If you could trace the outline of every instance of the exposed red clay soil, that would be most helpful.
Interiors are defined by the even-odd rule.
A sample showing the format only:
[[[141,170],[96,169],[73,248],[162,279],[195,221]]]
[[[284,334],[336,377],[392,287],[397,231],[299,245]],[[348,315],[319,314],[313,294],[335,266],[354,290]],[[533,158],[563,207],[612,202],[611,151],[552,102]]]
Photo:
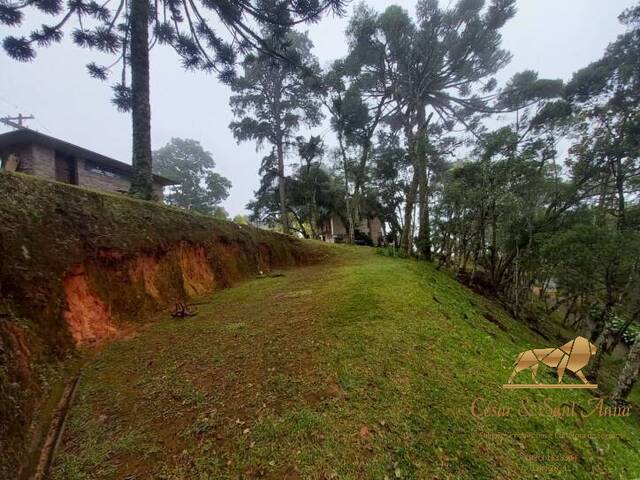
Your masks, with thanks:
[[[64,318],[70,333],[77,344],[95,343],[116,336],[118,330],[115,326],[107,306],[89,287],[86,271],[82,268],[77,268],[63,280],[63,284],[66,297],[67,307],[64,312]]]
[[[181,241],[178,250],[179,260],[182,273],[183,283],[185,293],[191,297],[201,295],[210,292],[214,289],[214,276],[207,261],[205,250],[202,246],[193,246]]]
[[[64,316],[65,323],[76,345],[95,344],[111,339],[131,329],[126,316],[131,315],[137,319],[182,301],[210,293],[217,289],[224,288],[247,276],[246,265],[251,265],[250,270],[256,272],[269,272],[277,262],[268,246],[261,244],[253,253],[234,243],[211,243],[205,246],[182,241],[153,253],[125,254],[115,249],[101,249],[95,259],[88,259],[83,264],[77,265],[64,278],[63,283],[66,305]]]
[[[104,275],[111,288],[127,286],[140,288],[159,309],[175,302],[210,293],[217,288],[223,288],[242,277],[238,261],[242,254],[240,249],[233,245],[211,245],[208,259],[206,247],[182,241],[165,251],[154,254],[141,254],[128,257],[116,250],[111,249],[99,251],[98,262],[90,261],[86,265],[78,265],[65,277],[63,282],[66,304],[64,319],[71,336],[77,345],[100,343],[115,337],[125,330],[119,314],[126,314],[119,305],[115,305],[91,287],[92,275]],[[270,269],[261,258],[260,264]],[[212,263],[216,268],[218,275],[212,270]],[[144,301],[132,299],[134,303]]]
[[[145,292],[157,301],[161,301],[161,294],[157,285],[160,268],[160,263],[157,257],[148,255],[141,255],[136,257],[130,269],[130,277],[133,282],[140,281],[143,283]]]

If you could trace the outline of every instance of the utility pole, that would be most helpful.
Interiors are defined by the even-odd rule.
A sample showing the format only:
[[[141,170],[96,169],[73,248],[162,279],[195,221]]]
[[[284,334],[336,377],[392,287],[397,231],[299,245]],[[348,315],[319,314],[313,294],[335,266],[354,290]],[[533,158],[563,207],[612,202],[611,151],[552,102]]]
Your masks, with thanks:
[[[35,119],[34,115],[26,115],[18,114],[17,118],[9,116],[0,118],[0,122],[12,127],[16,129],[27,129],[27,127],[23,125],[23,121]]]

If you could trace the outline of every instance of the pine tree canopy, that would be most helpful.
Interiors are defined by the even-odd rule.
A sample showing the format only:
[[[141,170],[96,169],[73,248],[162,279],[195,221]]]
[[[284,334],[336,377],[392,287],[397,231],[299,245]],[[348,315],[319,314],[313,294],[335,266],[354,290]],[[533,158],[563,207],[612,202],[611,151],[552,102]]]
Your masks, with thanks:
[[[185,68],[215,72],[222,81],[230,81],[234,76],[234,67],[237,57],[256,50],[282,57],[260,34],[260,26],[268,26],[275,35],[296,24],[316,21],[323,12],[330,10],[342,14],[345,0],[309,0],[299,1],[263,0],[251,1],[229,0],[222,1],[206,0],[158,0],[149,4],[149,49],[159,44],[171,46],[180,57]],[[87,65],[88,74],[104,81],[118,64],[122,69],[120,79],[114,86],[114,103],[122,110],[129,110],[131,93],[127,76],[131,36],[130,8],[134,1],[110,0],[105,3],[85,0],[70,0],[65,4],[62,0],[4,1],[0,2],[0,24],[13,29],[21,27],[29,14],[38,12],[56,18],[51,24],[45,24],[29,32],[5,36],[2,45],[7,54],[18,61],[31,61],[36,57],[36,47],[45,47],[62,40],[65,30],[70,32],[75,45],[118,56],[111,65],[101,65],[94,62]]]

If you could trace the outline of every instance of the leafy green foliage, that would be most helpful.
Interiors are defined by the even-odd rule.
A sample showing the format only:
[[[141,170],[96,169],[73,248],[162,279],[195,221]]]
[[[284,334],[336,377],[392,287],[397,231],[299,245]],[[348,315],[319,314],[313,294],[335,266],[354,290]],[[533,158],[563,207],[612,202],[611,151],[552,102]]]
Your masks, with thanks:
[[[237,141],[255,140],[260,145],[264,142],[274,145],[287,144],[292,140],[294,132],[304,124],[311,126],[317,125],[322,118],[318,101],[313,95],[313,81],[312,76],[318,69],[317,60],[311,54],[312,43],[306,35],[290,30],[284,39],[278,39],[276,32],[265,30],[264,34],[273,44],[273,48],[279,48],[296,58],[305,68],[304,72],[299,71],[296,64],[281,62],[267,54],[251,55],[247,56],[242,63],[243,75],[237,78],[232,84],[233,95],[230,102],[234,115],[241,120],[230,123],[230,127]]]
[[[307,35],[289,29],[283,33],[271,27],[263,32],[272,47],[286,52],[288,56],[296,59],[295,63],[281,61],[266,53],[256,55],[247,55],[242,64],[244,74],[232,82],[232,89],[234,93],[229,100],[234,114],[239,120],[231,123],[230,128],[238,142],[255,140],[260,148],[265,142],[273,147],[272,155],[264,157],[261,172],[265,175],[262,180],[261,192],[268,190],[276,175],[278,181],[280,220],[284,232],[288,233],[289,226],[287,205],[285,155],[292,144],[295,132],[304,125],[313,126],[318,125],[322,117],[319,101],[315,94],[317,86],[314,76],[317,76],[319,68],[317,60],[311,53],[312,44]]]
[[[175,180],[180,184],[168,188],[168,192],[165,197],[167,203],[174,206],[203,213],[221,214],[219,203],[228,197],[231,184],[229,180],[214,171],[215,163],[210,153],[204,150],[198,141],[187,139],[173,138],[170,143],[153,153],[154,162],[159,173]],[[222,218],[227,218],[226,211]]]
[[[609,228],[590,224],[580,223],[569,229],[560,231],[554,235],[545,243],[543,256],[550,266],[553,277],[561,287],[567,289],[569,293],[583,293],[606,304],[606,296],[621,296],[633,277],[637,268],[637,259],[640,255],[640,237],[636,234],[625,234]]]

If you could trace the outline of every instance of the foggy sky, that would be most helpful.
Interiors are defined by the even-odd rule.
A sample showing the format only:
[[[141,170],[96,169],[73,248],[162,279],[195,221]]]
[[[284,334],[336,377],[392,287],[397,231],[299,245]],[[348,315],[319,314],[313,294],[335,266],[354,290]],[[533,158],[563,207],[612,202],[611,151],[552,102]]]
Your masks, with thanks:
[[[111,101],[112,94],[109,84],[91,78],[86,74],[85,65],[97,57],[95,53],[75,46],[66,40],[61,44],[39,50],[35,62],[24,64],[9,59],[4,52],[0,52],[0,116],[22,113],[35,115],[36,119],[28,124],[31,128],[128,163],[131,157],[131,128],[129,115],[117,112]],[[260,160],[267,152],[257,152],[253,143],[237,144],[228,128],[232,117],[228,102],[230,89],[219,83],[215,77],[201,72],[186,72],[180,67],[178,58],[170,48],[160,47],[152,51],[151,68],[152,148],[160,148],[173,137],[197,139],[214,157],[218,172],[230,179],[233,184],[229,197],[223,204],[231,216],[243,212],[259,183],[258,171]],[[608,44],[625,30],[616,19],[623,9],[637,4],[632,0],[519,0],[517,16],[503,28],[503,46],[513,54],[513,60],[498,76],[500,86],[516,72],[528,69],[539,71],[540,77],[569,79],[574,71],[599,58]],[[320,23],[305,27],[315,45],[314,51],[323,66],[346,53],[345,29],[348,19],[327,16]],[[392,4],[399,4],[413,14],[416,1],[368,1],[369,5],[380,11]],[[18,29],[2,27],[2,38],[8,32],[16,35],[29,30],[27,23]],[[325,125],[313,131],[324,136],[331,143],[332,134]],[[10,131],[8,127],[0,126],[0,132]]]

